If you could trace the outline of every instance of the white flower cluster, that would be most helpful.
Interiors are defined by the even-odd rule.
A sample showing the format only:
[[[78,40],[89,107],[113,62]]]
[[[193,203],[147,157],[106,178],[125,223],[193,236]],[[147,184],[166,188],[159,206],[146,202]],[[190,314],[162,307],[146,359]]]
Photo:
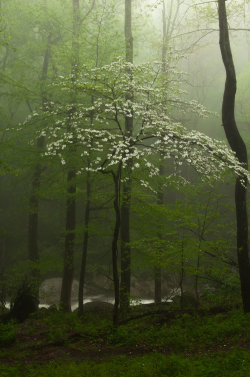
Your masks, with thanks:
[[[61,77],[56,85],[59,90],[68,90],[75,93],[76,103],[58,104],[51,102],[44,106],[40,113],[34,113],[32,117],[26,121],[26,125],[41,120],[38,124],[46,123],[46,127],[39,129],[38,135],[47,136],[47,145],[46,156],[58,156],[65,165],[72,157],[72,153],[78,154],[81,164],[78,175],[87,170],[92,172],[107,171],[116,167],[121,163],[123,170],[129,163],[135,175],[137,169],[147,170],[147,175],[149,179],[159,174],[159,169],[153,161],[157,156],[174,161],[179,170],[182,164],[190,164],[204,178],[220,178],[223,171],[229,169],[241,177],[249,176],[232,151],[227,148],[225,144],[196,131],[189,132],[184,126],[171,120],[171,111],[185,111],[189,110],[203,116],[207,114],[205,109],[195,101],[183,101],[171,86],[171,82],[176,86],[173,76],[178,74],[171,69],[167,74],[168,80],[164,80],[164,86],[161,80],[157,78],[157,66],[144,65],[136,66],[120,59],[100,68],[89,68],[85,66],[77,81],[73,82],[71,77]],[[133,128],[129,133],[125,126],[125,120],[133,119]],[[149,188],[149,182],[144,179],[140,183],[145,187]]]

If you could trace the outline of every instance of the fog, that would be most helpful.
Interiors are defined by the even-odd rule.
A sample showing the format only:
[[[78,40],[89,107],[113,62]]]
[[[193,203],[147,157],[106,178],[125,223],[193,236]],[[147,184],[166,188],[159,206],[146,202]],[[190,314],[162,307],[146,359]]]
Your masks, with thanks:
[[[128,299],[166,300],[187,292],[198,304],[208,292],[237,301],[241,298],[237,256],[237,234],[234,195],[235,176],[240,169],[233,157],[227,157],[230,150],[221,120],[222,103],[226,76],[220,50],[217,2],[193,0],[132,1],[132,18],[124,23],[124,4],[119,0],[86,1],[76,0],[1,0],[0,5],[1,28],[0,33],[0,138],[1,142],[0,209],[0,298],[2,305],[15,300],[21,287],[27,284],[32,296],[38,299],[40,285],[48,279],[61,279],[65,282],[57,288],[57,297],[52,296],[56,304],[68,310],[73,279],[80,283],[85,302],[90,295],[111,299],[120,290],[114,284],[117,277],[122,297],[124,289]],[[227,0],[229,34],[237,80],[237,91],[235,111],[237,126],[249,152],[250,104],[250,10],[248,1]],[[196,141],[213,149],[213,155],[206,147],[202,155]],[[44,300],[40,297],[41,304],[52,304],[51,299]],[[225,147],[215,143],[212,139],[224,141]],[[220,150],[220,159],[216,160],[216,150]],[[191,149],[192,142],[197,150]]]

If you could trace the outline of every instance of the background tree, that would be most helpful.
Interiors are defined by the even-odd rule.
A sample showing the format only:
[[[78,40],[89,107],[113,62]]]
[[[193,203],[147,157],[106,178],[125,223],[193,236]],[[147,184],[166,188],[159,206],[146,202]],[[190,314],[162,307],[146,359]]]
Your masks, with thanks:
[[[122,187],[121,210],[121,283],[120,300],[121,312],[125,315],[129,308],[130,304],[131,267],[131,259],[130,236],[130,211],[132,187],[132,182],[130,178],[133,161],[130,159],[127,169],[128,179],[124,182]],[[132,0],[125,0],[125,21],[124,25],[125,31],[125,50],[126,62],[133,64],[133,59],[134,51],[133,46],[132,23]],[[132,137],[133,133],[133,112],[131,108],[131,113],[125,116],[125,131],[126,137]],[[133,101],[133,92],[128,92],[125,99],[128,105]],[[131,71],[128,65],[129,80],[133,80],[132,69]]]
[[[220,46],[222,57],[226,72],[226,80],[222,108],[222,120],[227,139],[232,149],[241,163],[247,170],[248,162],[246,146],[238,130],[235,119],[234,113],[235,109],[236,77],[234,65],[231,50],[229,36],[226,9],[225,0],[218,0],[218,9],[220,33]],[[248,244],[248,219],[246,202],[247,184],[247,180],[245,176],[236,178],[235,191],[236,217],[237,221],[237,251],[241,286],[241,290],[244,312],[250,312],[250,270]]]

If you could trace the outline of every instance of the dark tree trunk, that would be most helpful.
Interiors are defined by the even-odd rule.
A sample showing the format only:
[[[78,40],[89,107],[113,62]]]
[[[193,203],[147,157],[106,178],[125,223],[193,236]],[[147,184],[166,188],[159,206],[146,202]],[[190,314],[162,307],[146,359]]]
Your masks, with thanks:
[[[83,295],[85,282],[86,272],[86,268],[88,248],[89,232],[88,230],[90,214],[90,196],[91,190],[90,173],[88,169],[86,179],[86,203],[84,219],[84,228],[85,228],[83,240],[82,257],[80,273],[79,281],[78,302],[78,315],[81,316],[84,310],[83,303]],[[98,33],[96,41],[96,59],[95,66],[98,67],[99,59],[99,40],[101,32],[102,20],[103,16],[98,25]],[[90,120],[91,128],[93,124],[93,120],[94,114],[92,112]],[[94,105],[94,98],[92,95],[91,100],[91,104]],[[90,157],[88,160],[88,168],[90,167]],[[94,0],[93,2],[92,4],[94,4]]]
[[[29,202],[29,216],[28,239],[28,256],[30,261],[35,262],[39,261],[38,242],[38,216],[39,196],[40,182],[42,170],[42,165],[38,162],[35,168],[34,174],[33,175],[32,184]],[[37,143],[37,147],[42,149],[44,146],[44,138],[43,136],[38,139]]]
[[[155,294],[154,298],[155,304],[161,304],[162,298],[162,280],[161,267],[156,265],[154,273],[155,281]]]
[[[159,259],[154,271],[155,283],[155,294],[154,298],[155,304],[161,304],[162,300],[162,271],[160,257],[159,255]],[[157,194],[157,204],[161,206],[164,204],[164,196],[162,184],[160,182]],[[164,174],[164,169],[162,163],[160,163],[159,170],[159,177],[161,178]],[[161,241],[163,238],[163,233],[160,224],[159,229],[158,236]]]
[[[163,80],[165,80],[166,76],[166,67],[167,45],[167,29],[166,20],[165,1],[163,1],[162,18],[162,30],[163,34],[162,53],[162,66]],[[160,263],[159,262],[157,267],[156,265],[154,272],[155,288],[155,294],[154,298],[155,304],[160,304],[162,300],[162,269],[160,265]],[[164,204],[164,197],[162,185],[160,182],[157,194],[157,204],[162,205]],[[159,167],[159,174],[160,180],[164,175],[164,170],[162,161],[161,160]],[[161,230],[158,234],[159,239],[160,239],[164,238],[163,237]],[[171,10],[172,8],[172,2],[171,4]],[[170,16],[171,18],[171,13]],[[164,136],[163,134],[162,137]]]
[[[131,268],[131,249],[129,244],[130,242],[130,212],[131,194],[132,184],[131,177],[132,159],[128,163],[127,174],[128,178],[127,182],[123,184],[121,207],[121,289],[120,293],[121,307],[121,313],[125,316],[128,311],[130,303]],[[126,62],[133,63],[133,40],[131,24],[132,22],[131,0],[125,0],[125,40]],[[125,132],[126,136],[132,135],[133,129],[133,117],[129,117],[125,116]],[[133,100],[133,93],[127,93],[127,100]],[[129,72],[131,76],[132,80],[132,72]]]
[[[197,255],[196,266],[196,270],[194,283],[195,299],[197,308],[199,305],[200,298],[199,293],[199,279],[200,261],[200,249],[198,249]]]
[[[113,234],[112,247],[112,259],[113,275],[114,291],[115,299],[113,315],[113,322],[114,326],[118,326],[119,316],[119,311],[120,297],[119,284],[118,261],[118,242],[120,229],[121,225],[120,202],[120,187],[121,169],[121,165],[119,165],[117,173],[118,174],[112,173],[115,189],[114,209],[115,211],[115,225]]]
[[[182,239],[181,244],[181,263],[180,280],[179,284],[180,290],[180,306],[182,310],[183,308],[183,290],[184,274],[184,242]]]
[[[236,125],[234,110],[235,110],[236,78],[234,64],[231,51],[228,28],[225,0],[218,0],[219,30],[220,28],[220,47],[222,58],[226,72],[226,78],[222,109],[222,120],[226,136],[231,149],[235,152],[238,159],[247,169],[248,163],[246,146],[241,136]],[[241,291],[243,306],[245,312],[250,312],[250,269],[248,249],[248,221],[246,201],[247,183],[246,177],[240,178],[245,181],[243,186],[239,178],[236,179],[235,190],[236,217],[237,225],[237,252],[241,287]]]
[[[73,279],[74,265],[74,250],[75,234],[76,196],[75,198],[76,190],[76,182],[75,184],[76,174],[75,169],[72,165],[67,173],[67,191],[66,214],[65,241],[64,260],[64,264],[60,302],[60,308],[64,311],[71,311],[71,295]],[[72,82],[73,84],[75,82],[78,76],[79,66],[79,49],[80,27],[80,13],[79,0],[72,0],[73,10],[73,21],[72,44],[72,60],[71,64]],[[71,120],[75,109],[72,109],[69,114],[67,130],[69,133],[71,130]],[[75,153],[75,147],[73,143],[71,153]],[[72,92],[72,104],[75,100],[74,95]]]
[[[38,239],[38,224],[39,202],[39,195],[41,176],[43,169],[40,160],[40,151],[44,148],[45,142],[45,136],[40,136],[37,141],[37,148],[39,153],[33,175],[30,195],[29,202],[28,234],[28,258],[32,264],[30,273],[30,277],[32,280],[32,284],[34,288],[34,297],[38,306],[39,300],[39,282],[40,274],[38,264],[39,260]],[[44,107],[45,99],[44,87],[48,72],[49,61],[50,57],[51,41],[51,35],[49,34],[48,39],[47,47],[44,56],[42,72],[41,81],[42,103]]]
[[[131,249],[129,244],[130,240],[130,212],[131,190],[131,180],[129,177],[129,181],[123,184],[122,200],[121,211],[121,289],[120,293],[121,307],[121,313],[125,316],[129,309],[130,301],[131,264]],[[129,176],[132,171],[128,171]]]
[[[86,195],[87,195],[86,202],[84,221],[84,229],[85,227],[84,234],[82,256],[80,275],[79,283],[78,302],[78,314],[81,315],[83,314],[83,295],[85,280],[87,255],[88,247],[89,231],[88,231],[90,212],[90,174],[88,170],[87,174],[86,185],[87,190]]]
[[[7,249],[6,244],[7,246],[7,237],[6,237],[2,235],[2,237],[5,237],[1,239],[0,256],[0,306],[4,307],[6,303],[6,294],[5,283],[4,274],[6,266]]]
[[[76,205],[75,201],[76,186],[75,181],[76,175],[74,171],[70,170],[67,176],[67,185],[68,183],[67,191],[66,214],[66,227],[64,259],[64,264],[62,284],[60,302],[60,308],[64,311],[71,311],[71,293],[73,278],[74,264],[74,252],[75,230],[75,221]]]

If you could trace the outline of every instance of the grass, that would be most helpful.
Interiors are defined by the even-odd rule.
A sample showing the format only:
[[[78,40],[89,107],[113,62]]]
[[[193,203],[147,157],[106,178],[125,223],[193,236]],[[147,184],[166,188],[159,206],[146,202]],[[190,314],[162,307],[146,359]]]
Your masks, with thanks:
[[[11,344],[15,341],[16,337],[16,331],[14,325],[11,323],[4,324],[0,322],[0,347],[3,346],[5,346]]]
[[[132,359],[122,356],[114,358],[113,360],[100,363],[90,362],[83,362],[77,363],[73,362],[52,362],[47,365],[36,365],[9,367],[0,367],[0,377],[91,377],[187,377],[246,377],[250,376],[250,353],[243,350],[233,350],[228,353],[222,352],[218,354],[214,354],[189,357],[189,358],[175,354],[167,356],[157,353],[153,353]]]
[[[79,319],[75,313],[65,314],[58,312],[43,315],[39,314],[20,325],[9,324],[0,326],[2,341],[0,351],[0,377],[126,377],[218,377],[250,377],[250,315],[236,310],[223,314],[201,316],[187,314],[177,315],[171,319],[167,315],[147,317],[143,319],[132,321],[125,325],[114,328],[109,320],[103,320],[92,314]]]
[[[146,321],[141,322],[137,324],[132,323],[125,326],[121,326],[116,329],[109,336],[107,340],[114,344],[127,345],[139,344],[154,345],[155,349],[167,346],[172,352],[179,352],[205,350],[210,347],[227,343],[239,344],[243,341],[246,342],[250,341],[250,314],[246,315],[238,311],[234,311],[229,314],[219,314],[215,316],[210,316],[204,317],[185,314],[180,316],[170,323],[168,322],[161,324],[153,324],[149,325]]]

